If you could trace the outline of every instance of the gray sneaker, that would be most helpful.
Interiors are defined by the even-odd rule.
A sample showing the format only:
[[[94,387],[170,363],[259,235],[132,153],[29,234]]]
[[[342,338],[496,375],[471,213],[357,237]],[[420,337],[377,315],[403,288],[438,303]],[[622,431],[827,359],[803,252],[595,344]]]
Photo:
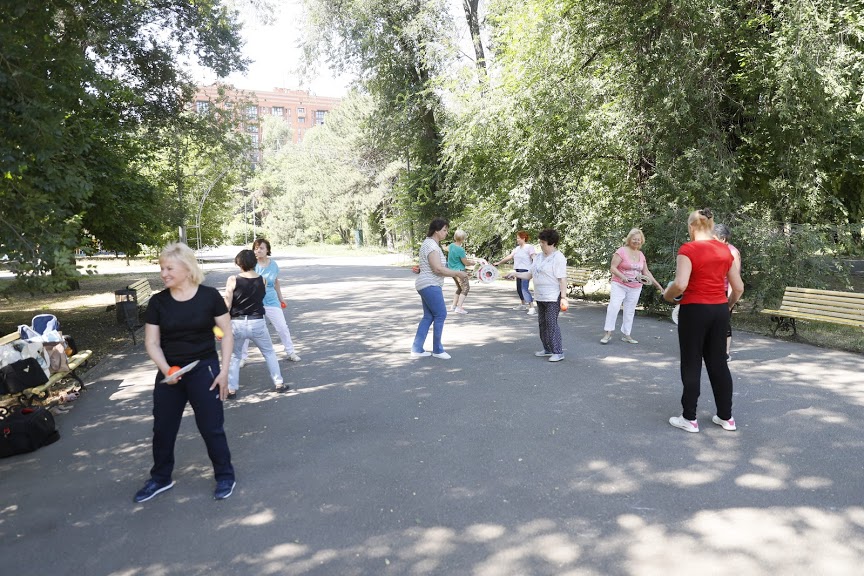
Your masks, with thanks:
[[[538,351],[533,354],[537,357],[549,357],[553,355],[553,353],[542,350],[543,351]]]
[[[557,362],[561,361],[565,358],[564,354],[553,354],[549,357],[548,361],[553,362]]]

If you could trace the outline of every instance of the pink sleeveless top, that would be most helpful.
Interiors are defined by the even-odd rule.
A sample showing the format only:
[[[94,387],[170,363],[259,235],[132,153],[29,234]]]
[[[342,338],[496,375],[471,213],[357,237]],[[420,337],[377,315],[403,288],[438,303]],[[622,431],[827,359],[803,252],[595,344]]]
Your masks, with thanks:
[[[628,250],[623,246],[614,253],[621,257],[621,261],[617,268],[626,277],[633,278],[642,273],[645,266],[646,260],[643,253],[639,250],[639,261],[635,262],[631,259]],[[616,282],[625,286],[632,288],[640,287],[643,285],[639,281],[628,283],[613,275],[612,282]]]

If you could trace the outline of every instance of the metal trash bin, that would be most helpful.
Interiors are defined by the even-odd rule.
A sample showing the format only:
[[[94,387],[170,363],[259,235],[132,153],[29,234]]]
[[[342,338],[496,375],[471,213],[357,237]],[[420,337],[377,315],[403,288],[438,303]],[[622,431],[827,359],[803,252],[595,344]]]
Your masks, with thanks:
[[[117,319],[117,323],[131,327],[137,325],[138,319],[137,291],[132,289],[122,289],[115,291],[115,302]]]

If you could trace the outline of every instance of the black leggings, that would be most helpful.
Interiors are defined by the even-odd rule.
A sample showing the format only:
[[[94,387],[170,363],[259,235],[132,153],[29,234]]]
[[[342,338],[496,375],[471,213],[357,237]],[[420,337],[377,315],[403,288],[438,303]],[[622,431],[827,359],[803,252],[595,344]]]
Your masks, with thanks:
[[[704,360],[714,395],[718,418],[726,420],[731,419],[733,384],[726,358],[726,334],[728,330],[730,318],[728,304],[689,304],[680,306],[678,330],[680,353],[680,368],[683,391],[681,399],[684,419],[696,420],[697,403],[700,393],[702,361]]]

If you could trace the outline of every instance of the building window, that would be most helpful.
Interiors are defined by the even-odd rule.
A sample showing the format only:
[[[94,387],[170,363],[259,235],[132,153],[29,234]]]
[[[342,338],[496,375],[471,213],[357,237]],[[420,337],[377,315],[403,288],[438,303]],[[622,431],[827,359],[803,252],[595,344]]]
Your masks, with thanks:
[[[251,138],[252,146],[253,149],[257,149],[258,147],[259,142],[259,138],[258,134],[251,134]]]
[[[251,124],[247,126],[247,131],[254,134],[258,134],[259,130],[259,129],[258,125]]]
[[[196,109],[199,114],[204,114],[208,112],[209,111],[210,103],[207,101],[196,101]]]
[[[297,134],[298,137],[297,140],[298,143],[301,143],[303,139],[303,131],[302,129],[298,129]]]
[[[315,112],[315,125],[323,125],[324,123],[325,115],[326,111],[320,110],[319,110]]]
[[[254,105],[251,105],[247,106],[247,117],[250,118],[257,118],[258,116],[258,107]]]
[[[274,116],[283,116],[284,112],[284,108],[282,107],[277,107],[275,106],[271,108],[271,114]]]
[[[305,122],[305,117],[298,117],[297,121],[299,122],[297,123],[304,124]]]
[[[302,108],[297,108],[297,113],[298,117],[301,116],[305,116],[305,108],[304,108],[300,107]]]

